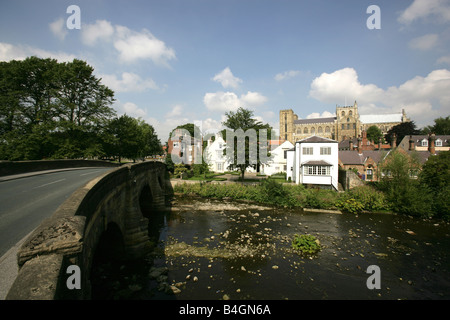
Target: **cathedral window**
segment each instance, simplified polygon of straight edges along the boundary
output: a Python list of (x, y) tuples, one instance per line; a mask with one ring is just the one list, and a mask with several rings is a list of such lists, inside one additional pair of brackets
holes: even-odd
[(307, 134), (308, 133), (308, 129), (306, 126), (304, 129), (304, 133)]
[(318, 133), (323, 133), (323, 131), (322, 127), (319, 127), (318, 129)]
[(325, 132), (328, 133), (330, 132), (330, 128), (328, 125), (325, 129)]

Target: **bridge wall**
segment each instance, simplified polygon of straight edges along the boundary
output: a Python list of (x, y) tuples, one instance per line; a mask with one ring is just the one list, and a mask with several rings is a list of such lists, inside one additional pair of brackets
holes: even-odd
[(108, 161), (94, 160), (67, 160), (63, 159), (61, 160), (44, 160), (22, 161), (0, 161), (0, 177), (10, 175), (32, 172), (50, 170), (71, 168), (86, 167), (117, 167), (121, 164), (113, 163)]
[[(159, 162), (144, 162), (137, 164), (123, 166), (96, 178), (77, 190), (56, 210), (54, 214), (37, 228), (24, 243), (18, 253), (19, 274), (8, 294), (7, 299), (89, 299), (91, 294), (90, 275), (93, 259), (101, 237), (111, 225), (118, 226), (122, 235), (127, 258), (135, 258), (147, 254), (151, 247), (148, 235), (148, 219), (154, 211), (168, 210), (168, 198), (172, 193), (172, 189), (165, 165)], [(81, 272), (81, 289), (68, 290), (66, 280), (71, 275), (66, 272), (68, 265), (77, 265)]]

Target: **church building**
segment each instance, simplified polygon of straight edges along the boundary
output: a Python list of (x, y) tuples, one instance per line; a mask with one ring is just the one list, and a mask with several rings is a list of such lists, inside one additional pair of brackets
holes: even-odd
[(289, 141), (294, 144), (297, 141), (314, 135), (335, 140), (339, 142), (343, 140), (357, 138), (370, 127), (374, 125), (378, 127), (384, 135), (394, 126), (411, 120), (406, 117), (405, 109), (401, 113), (366, 115), (359, 115), (358, 108), (356, 101), (353, 106), (336, 106), (336, 116), (327, 118), (299, 119), (292, 109), (280, 110), (280, 139)]

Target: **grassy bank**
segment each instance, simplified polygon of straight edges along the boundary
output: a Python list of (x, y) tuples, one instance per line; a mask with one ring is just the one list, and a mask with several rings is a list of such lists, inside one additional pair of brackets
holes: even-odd
[(330, 190), (305, 188), (303, 185), (284, 185), (270, 179), (263, 179), (260, 184), (251, 185), (233, 184), (221, 184), (199, 183), (191, 184), (183, 183), (174, 186), (174, 192), (189, 195), (195, 195), (222, 199), (227, 198), (238, 200), (247, 200), (265, 204), (273, 205), (290, 208), (337, 209), (346, 212), (359, 213), (365, 211), (386, 211), (390, 210), (390, 206), (385, 199), (384, 194), (369, 186), (360, 187), (344, 193), (340, 193)]

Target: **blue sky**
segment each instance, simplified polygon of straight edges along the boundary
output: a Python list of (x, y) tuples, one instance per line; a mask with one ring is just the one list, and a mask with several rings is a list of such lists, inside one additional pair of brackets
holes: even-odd
[[(219, 129), (225, 113), (241, 106), (253, 110), (257, 118), (278, 128), (279, 109), (291, 108), (300, 118), (329, 116), (334, 114), (336, 105), (352, 104), (356, 99), (361, 114), (401, 112), (404, 108), (408, 116), (420, 127), (431, 124), (436, 117), (450, 115), (450, 0), (365, 1), (361, 0), (322, 1), (278, 0), (219, 0), (75, 1), (8, 1), (0, 0), (0, 60), (23, 59), (28, 56), (52, 57), (64, 62), (76, 58), (85, 60), (95, 68), (95, 72), (115, 93), (116, 102), (114, 106), (118, 113), (140, 117), (155, 127), (162, 142), (166, 141), (170, 130), (180, 124), (195, 122), (201, 124), (204, 131)], [(80, 7), (81, 29), (67, 29), (66, 22), (71, 15), (65, 12), (71, 4)], [(371, 14), (365, 11), (371, 4), (380, 7), (380, 29), (368, 29), (366, 23)]]

